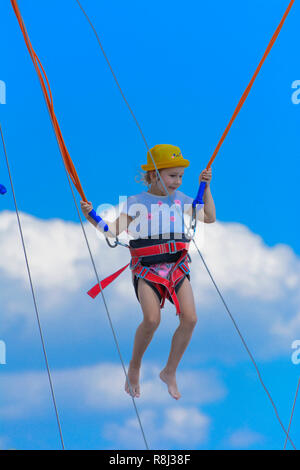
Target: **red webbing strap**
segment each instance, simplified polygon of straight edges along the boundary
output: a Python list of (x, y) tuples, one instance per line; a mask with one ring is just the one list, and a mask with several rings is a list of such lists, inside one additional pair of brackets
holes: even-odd
[(87, 201), (78, 176), (71, 158), (65, 144), (57, 119), (54, 111), (52, 95), (48, 79), (44, 69), (38, 57), (33, 48), (30, 40), (21, 14), (18, 5), (17, 0), (10, 0), (16, 16), (25, 41), (27, 47), (37, 73), (45, 99), (52, 123), (63, 160), (67, 171), (82, 199), (86, 202)]
[[(130, 248), (130, 252), (132, 257), (138, 257), (155, 255), (166, 254), (170, 254), (185, 250), (188, 251), (189, 247), (189, 242), (179, 242), (171, 241), (171, 243), (168, 242), (151, 246), (144, 247), (138, 248)], [(173, 249), (176, 248), (176, 250)]]
[(281, 21), (272, 37), (262, 58), (254, 74), (242, 96), (228, 124), (209, 162), (206, 168), (210, 168), (222, 145), (233, 123), (247, 98), (256, 78), (261, 68), (272, 48), (275, 42), (291, 9), (295, 0), (291, 0), (285, 12)]
[[(161, 251), (160, 247), (157, 252), (157, 247), (168, 246), (168, 242), (167, 244), (156, 245), (148, 247), (135, 249), (130, 249), (131, 255), (136, 257), (140, 256), (145, 255), (159, 254), (166, 253), (166, 251)], [(128, 267), (130, 263), (129, 263), (117, 271), (100, 282), (102, 289), (106, 287), (112, 282)], [(178, 242), (174, 242), (178, 251), (182, 251), (184, 252), (178, 261), (176, 262), (175, 269), (177, 269), (177, 267), (184, 258), (188, 250), (189, 243)], [(90, 297), (95, 298), (100, 292), (100, 288), (99, 284), (94, 285), (87, 293)], [(133, 268), (133, 273), (137, 272)]]
[[(148, 273), (144, 276), (138, 276), (139, 278), (144, 279), (152, 283), (159, 284), (165, 287), (166, 288), (169, 295), (172, 299), (176, 308), (176, 314), (180, 314), (180, 307), (178, 299), (175, 290), (175, 288), (174, 283), (150, 271), (148, 271)], [(141, 266), (132, 272), (135, 274), (139, 275), (145, 268), (144, 266)], [(164, 292), (163, 297), (164, 300), (166, 297), (166, 292)], [(184, 276), (184, 273), (181, 274)]]
[[(185, 250), (179, 260), (174, 265), (170, 280), (162, 277), (152, 272), (146, 267), (140, 264), (132, 271), (134, 275), (136, 275), (140, 278), (145, 279), (155, 284), (164, 286), (167, 289), (162, 293), (161, 289), (159, 289), (162, 296), (162, 302), (161, 309), (163, 305), (167, 296), (171, 297), (176, 308), (176, 314), (180, 315), (180, 307), (177, 295), (175, 289), (176, 284), (178, 283), (181, 278), (185, 276), (185, 272), (181, 270), (180, 265), (182, 261), (183, 261), (187, 254), (187, 250)], [(147, 270), (146, 274), (142, 274), (144, 270)]]
[[(100, 283), (101, 284), (101, 288), (103, 289), (109, 285), (112, 282), (128, 267), (130, 263), (129, 263), (123, 267), (116, 272), (102, 280)], [(100, 288), (99, 284), (96, 284), (95, 286), (90, 289), (87, 293), (88, 295), (94, 299), (100, 292)]]

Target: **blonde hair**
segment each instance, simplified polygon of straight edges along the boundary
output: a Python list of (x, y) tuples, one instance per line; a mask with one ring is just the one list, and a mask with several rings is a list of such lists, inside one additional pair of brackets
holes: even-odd
[[(155, 170), (151, 170), (151, 171), (144, 172), (140, 172), (139, 176), (136, 176), (135, 181), (139, 183), (142, 183), (148, 187), (150, 186), (152, 182), (151, 179), (151, 173)], [(159, 170), (158, 170), (159, 172), (161, 171)]]

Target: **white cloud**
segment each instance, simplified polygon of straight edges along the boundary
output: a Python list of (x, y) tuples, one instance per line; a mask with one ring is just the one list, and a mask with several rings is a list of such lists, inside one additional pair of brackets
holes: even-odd
[(30, 372), (24, 372), (26, 373), (14, 374), (8, 374), (2, 373), (0, 377), (1, 392), (0, 415), (1, 419), (12, 419), (27, 418), (33, 414), (39, 414), (46, 411), (48, 403), (47, 399), (51, 400), (46, 373)]
[[(58, 370), (51, 373), (58, 404), (65, 409), (70, 408), (80, 413), (120, 411), (131, 409), (132, 401), (128, 394), (124, 391), (125, 375), (121, 365), (113, 363), (103, 363), (95, 366)], [(1, 396), (0, 411), (0, 417), (8, 419), (19, 419), (36, 416), (46, 413), (52, 406), (48, 379), (45, 372), (31, 372), (8, 374), (2, 373), (0, 377)], [(178, 374), (178, 382), (182, 395), (181, 401), (185, 404), (203, 404), (218, 401), (224, 398), (226, 391), (217, 374), (213, 369), (206, 371), (186, 371)], [(166, 387), (158, 377), (159, 367), (152, 363), (145, 362), (142, 367), (141, 384), (142, 397), (136, 400), (137, 407), (154, 406), (152, 407), (166, 406), (173, 400), (168, 393)]]
[(165, 420), (160, 431), (162, 437), (169, 439), (171, 439), (181, 445), (192, 445), (203, 442), (207, 437), (208, 427), (210, 423), (210, 419), (204, 414), (194, 407), (187, 408), (181, 407), (165, 409)]
[[(266, 246), (261, 238), (239, 223), (217, 223), (205, 226), (205, 232), (202, 236), (202, 252), (220, 289), (247, 339), (254, 344), (258, 355), (265, 358), (278, 357), (282, 352), (286, 353), (292, 340), (300, 334), (300, 323), (298, 317), (300, 301), (300, 261), (288, 246), (280, 245), (271, 248)], [(74, 332), (74, 341), (82, 335), (94, 335), (92, 329), (88, 332), (88, 321), (100, 304), (101, 314), (106, 315), (101, 298), (93, 301), (86, 294), (86, 290), (96, 283), (94, 274), (80, 225), (60, 220), (43, 221), (22, 212), (21, 217), (31, 270), (39, 307), (43, 315), (43, 324), (48, 319), (47, 332), (58, 340), (57, 331), (67, 328)], [(198, 338), (198, 354), (202, 359), (213, 358), (224, 360), (237, 360), (242, 349), (240, 343), (230, 339), (236, 337), (233, 327), (192, 243), (192, 282), (199, 319), (191, 344)], [(34, 312), (15, 214), (5, 211), (0, 214), (0, 264), (1, 280), (0, 291), (4, 330), (8, 329), (22, 317), (31, 323)], [(142, 315), (131, 284), (131, 273), (127, 269), (104, 293), (114, 324), (122, 335), (130, 331), (130, 339)], [(129, 262), (128, 251), (124, 248), (109, 249), (103, 239), (99, 238), (91, 224), (85, 223), (86, 231), (101, 279)], [(172, 307), (167, 304), (159, 331), (169, 338), (177, 321)], [(25, 334), (32, 334), (32, 326)], [(25, 321), (22, 334), (27, 330)]]
[[(77, 224), (56, 219), (49, 221), (44, 221), (24, 213), (20, 213), (21, 223), (30, 265), (33, 277), (41, 288), (48, 289), (59, 287), (63, 282), (65, 290), (76, 291), (87, 273), (86, 266), (86, 254), (81, 234), (81, 226)], [(6, 211), (0, 214), (0, 243), (1, 249), (0, 268), (7, 277), (15, 281), (20, 280), (27, 286), (28, 279), (17, 221), (14, 213)], [(68, 283), (64, 282), (68, 278)]]
[[(202, 404), (211, 403), (223, 399), (226, 394), (226, 389), (222, 384), (217, 374), (214, 370), (192, 371), (187, 370), (177, 372), (177, 383), (182, 396), (181, 401), (189, 404), (194, 403), (204, 405)], [(161, 368), (152, 363), (147, 363), (143, 365), (141, 379), (141, 389), (142, 391), (141, 404), (157, 404), (168, 405), (170, 398), (166, 386), (158, 377)]]
[[(208, 436), (211, 419), (196, 407), (183, 407), (179, 405), (165, 408), (159, 413), (153, 410), (146, 410), (141, 413), (141, 420), (148, 445), (152, 449), (165, 449), (180, 446), (180, 449), (190, 449), (205, 442)], [(145, 449), (145, 444), (141, 437), (141, 430), (136, 419), (131, 418), (120, 424), (112, 423), (106, 425), (104, 431), (104, 437), (112, 441), (113, 448), (120, 448)]]
[[(253, 233), (245, 226), (235, 223), (220, 223), (216, 223), (205, 226), (205, 243), (202, 250), (205, 259), (212, 270), (213, 275), (223, 291), (236, 291), (240, 297), (258, 300), (275, 301), (286, 295), (296, 293), (300, 285), (300, 262), (289, 246), (280, 244), (271, 248), (266, 246), (261, 237)], [(204, 279), (198, 262), (196, 260), (197, 268), (192, 274), (198, 276), (199, 282), (207, 284)], [(198, 256), (195, 247), (191, 244), (193, 260)]]
[(283, 338), (290, 338), (291, 336), (291, 332), (298, 335), (300, 338), (300, 310), (296, 315), (289, 319), (287, 319), (277, 318), (271, 328), (271, 331), (275, 334)]
[[(288, 246), (278, 245), (272, 248), (267, 247), (259, 236), (254, 234), (246, 227), (238, 223), (217, 223), (209, 225), (202, 224), (201, 229), (205, 231), (205, 242), (202, 251), (224, 291), (233, 290), (246, 297), (267, 300), (276, 300), (288, 292), (292, 292), (300, 287), (300, 261)], [(25, 240), (33, 276), (40, 287), (47, 289), (63, 287), (71, 292), (77, 291), (85, 280), (94, 276), (80, 225), (57, 219), (44, 221), (21, 212), (21, 217)], [(0, 268), (7, 277), (14, 281), (21, 280), (27, 285), (27, 276), (17, 223), (14, 213), (6, 211), (0, 214), (0, 243), (1, 249)], [(116, 268), (129, 260), (129, 254), (125, 248), (109, 249), (103, 239), (97, 235), (93, 227), (86, 223), (84, 225), (89, 237), (89, 241), (96, 260), (101, 259), (99, 264), (104, 275), (108, 274)], [(193, 257), (193, 278), (199, 277), (199, 287), (202, 294), (204, 285), (210, 284), (205, 273), (203, 277), (203, 269), (193, 244), (191, 244), (191, 253)], [(120, 279), (116, 285), (119, 293), (123, 296), (128, 295)]]
[(243, 428), (235, 431), (226, 439), (226, 444), (229, 448), (238, 450), (245, 449), (249, 449), (254, 446), (263, 444), (266, 438), (261, 434), (251, 430), (247, 428)]

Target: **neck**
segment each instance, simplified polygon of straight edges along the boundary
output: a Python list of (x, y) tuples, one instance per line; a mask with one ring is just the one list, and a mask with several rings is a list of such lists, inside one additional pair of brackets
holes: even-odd
[[(156, 185), (151, 185), (148, 190), (147, 192), (154, 195), (161, 196), (168, 196), (168, 195), (163, 188), (160, 188)], [(174, 194), (175, 191), (173, 191), (169, 193), (170, 196)]]

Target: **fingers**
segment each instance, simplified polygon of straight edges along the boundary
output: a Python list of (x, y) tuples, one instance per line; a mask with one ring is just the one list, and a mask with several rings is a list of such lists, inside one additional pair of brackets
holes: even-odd
[(201, 172), (200, 176), (200, 180), (206, 182), (210, 182), (210, 181), (212, 177), (212, 170), (210, 167), (209, 169), (205, 169)]
[(81, 201), (80, 202), (82, 208), (87, 208), (92, 207), (92, 203), (91, 202), (87, 202)]
[(87, 216), (89, 213), (93, 208), (92, 203), (90, 202), (80, 201), (81, 209), (84, 215)]

